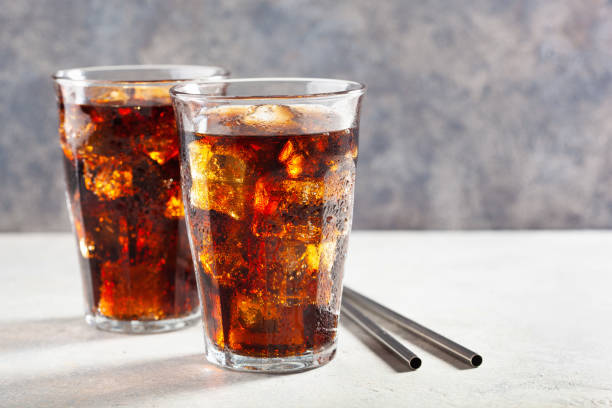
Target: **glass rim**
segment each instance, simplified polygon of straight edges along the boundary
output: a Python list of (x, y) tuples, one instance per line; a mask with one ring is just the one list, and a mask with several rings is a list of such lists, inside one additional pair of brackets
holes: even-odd
[[(294, 77), (265, 77), (261, 78), (222, 78), (220, 79), (212, 78), (202, 81), (190, 81), (186, 83), (176, 85), (169, 90), (173, 98), (183, 98), (204, 99), (218, 101), (262, 100), (273, 99), (312, 99), (331, 98), (352, 95), (363, 95), (366, 91), (366, 85), (359, 82), (347, 80), (326, 78)], [(278, 95), (270, 94), (235, 96), (207, 94), (190, 92), (184, 89), (189, 86), (220, 85), (246, 83), (264, 83), (266, 82), (274, 82), (303, 83), (312, 82), (349, 85), (349, 89), (336, 91), (312, 93), (303, 92), (299, 93)]]
[[(135, 65), (118, 65), (96, 66), (81, 67), (58, 70), (51, 76), (54, 81), (67, 83), (100, 86), (108, 85), (115, 86), (152, 86), (175, 85), (183, 82), (194, 81), (199, 81), (223, 79), (230, 75), (230, 71), (222, 67), (209, 65), (153, 64), (139, 64)], [(207, 71), (208, 73), (201, 78), (193, 75), (186, 76), (183, 78), (169, 78), (168, 75), (160, 75), (160, 79), (147, 80), (86, 78), (84, 74), (89, 73), (108, 73), (124, 71), (129, 72), (139, 71), (144, 72), (165, 71), (169, 73), (173, 70), (190, 70), (194, 73)]]

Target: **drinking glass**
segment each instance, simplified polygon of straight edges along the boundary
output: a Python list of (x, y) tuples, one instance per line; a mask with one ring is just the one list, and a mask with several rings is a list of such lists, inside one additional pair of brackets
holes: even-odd
[(220, 366), (238, 370), (286, 372), (313, 368), (329, 362), (335, 354), (344, 265), (351, 226), (357, 157), (360, 102), (366, 88), (360, 83), (339, 80), (295, 78), (217, 80), (179, 85), (171, 89), (180, 134), (182, 183), (187, 222), (203, 313), (206, 354), (208, 360)]
[(59, 113), (59, 130), (67, 187), (67, 201), (76, 238), (86, 304), (86, 322), (100, 329), (113, 331), (138, 333), (166, 331), (184, 327), (197, 321), (199, 317), (199, 303), (185, 227), (179, 173), (179, 146), (173, 108), (168, 90), (183, 81), (227, 76), (227, 71), (219, 67), (196, 66), (145, 66), (97, 67), (61, 70), (54, 75)]

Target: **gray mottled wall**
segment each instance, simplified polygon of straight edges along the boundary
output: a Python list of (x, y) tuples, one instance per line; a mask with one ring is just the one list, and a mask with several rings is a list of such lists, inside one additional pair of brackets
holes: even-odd
[(367, 82), (369, 90), (363, 112), (355, 226), (359, 228), (514, 228), (611, 227), (612, 219), (612, 2), (589, 0), (544, 0), (318, 1), (94, 1), (0, 1), (0, 230), (68, 230), (56, 129), (55, 104), (49, 74), (59, 68), (93, 65), (148, 63), (209, 63), (227, 66), (237, 76), (317, 76), (347, 78)]

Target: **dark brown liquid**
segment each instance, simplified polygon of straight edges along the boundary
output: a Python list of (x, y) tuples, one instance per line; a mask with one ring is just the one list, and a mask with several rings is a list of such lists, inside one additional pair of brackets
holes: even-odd
[(185, 198), (188, 209), (188, 223), (191, 230), (203, 306), (205, 330), (216, 348), (254, 357), (279, 357), (302, 354), (332, 344), (336, 337), (342, 276), (352, 212), (352, 201), (357, 153), (357, 135), (354, 129), (313, 134), (253, 136), (259, 129), (245, 129), (244, 135), (187, 134), (183, 151)]
[(178, 145), (173, 108), (170, 104), (138, 103), (127, 106), (63, 104), (60, 100), (60, 136), (63, 149), (69, 200), (75, 229), (79, 243), (81, 264), (86, 292), (94, 312), (110, 318), (122, 320), (156, 320), (186, 316), (198, 310), (198, 302), (192, 263), (185, 228), (179, 174)]

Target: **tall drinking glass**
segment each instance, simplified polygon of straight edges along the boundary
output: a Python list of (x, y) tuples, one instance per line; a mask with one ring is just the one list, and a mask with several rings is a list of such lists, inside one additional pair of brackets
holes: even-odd
[(99, 329), (133, 333), (156, 332), (177, 329), (198, 321), (199, 303), (185, 227), (179, 175), (179, 146), (174, 114), (168, 88), (188, 80), (226, 77), (227, 73), (223, 68), (200, 66), (115, 66), (62, 70), (54, 75), (59, 112), (59, 131), (67, 184), (67, 200), (76, 237), (86, 303), (86, 321)]
[(353, 196), (358, 148), (358, 133), (360, 102), (365, 90), (363, 84), (338, 80), (316, 79), (234, 79), (180, 85), (171, 89), (181, 140), (181, 174), (187, 221), (202, 306), (207, 359), (220, 366), (240, 370), (287, 372), (317, 367), (330, 361), (335, 355), (344, 263), (352, 220)]

